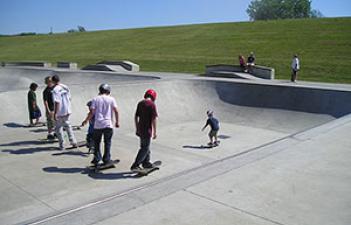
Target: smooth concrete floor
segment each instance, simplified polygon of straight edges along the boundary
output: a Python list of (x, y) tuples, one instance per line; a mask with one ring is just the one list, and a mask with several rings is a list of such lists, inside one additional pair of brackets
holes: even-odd
[[(15, 71), (9, 82), (16, 83), (16, 75), (20, 78), (15, 91), (7, 91), (4, 82), (1, 87), (0, 99), (6, 106), (0, 109), (2, 126), (0, 130), (0, 224), (184, 224), (343, 224), (351, 224), (350, 169), (350, 143), (351, 120), (349, 116), (337, 119), (329, 115), (275, 109), (235, 106), (221, 100), (213, 86), (203, 83), (190, 83), (177, 80), (218, 80), (232, 82), (227, 79), (200, 78), (189, 75), (165, 74), (155, 73), (162, 81), (147, 80), (152, 73), (140, 74), (141, 78), (133, 78), (133, 74), (116, 79), (113, 89), (122, 112), (122, 129), (116, 129), (113, 137), (112, 156), (121, 160), (117, 167), (98, 174), (89, 174), (86, 169), (91, 159), (84, 147), (77, 150), (57, 151), (57, 144), (41, 143), (46, 134), (45, 127), (23, 128), (27, 116), (25, 104), (13, 105), (13, 102), (21, 102), (26, 93), (25, 86), (28, 82), (41, 80), (51, 71), (26, 69)], [(140, 99), (140, 95), (150, 84), (159, 90), (160, 97), (157, 102), (160, 112), (158, 138), (152, 144), (152, 160), (162, 160), (163, 164), (160, 170), (144, 178), (135, 178), (128, 170), (138, 150), (138, 140), (134, 134), (132, 120), (135, 104)], [(74, 105), (72, 123), (78, 125), (86, 114), (85, 102), (96, 94), (96, 87), (100, 81), (94, 77), (100, 74), (81, 73), (77, 74), (64, 71), (62, 75), (67, 84), (71, 84)], [(205, 122), (204, 111), (212, 106), (221, 120), (220, 146), (212, 149), (203, 148), (208, 141), (207, 131), (200, 132)], [(74, 132), (78, 140), (85, 140), (86, 128)], [(83, 76), (88, 76), (87, 85), (82, 87), (74, 84)], [(103, 78), (114, 83), (113, 74), (103, 73)], [(350, 86), (342, 85), (343, 90), (351, 90)], [(177, 95), (179, 89), (187, 97)], [(128, 77), (135, 79), (132, 84)], [(8, 80), (5, 75), (0, 80)], [(309, 86), (319, 86), (310, 82)], [(333, 87), (324, 84), (323, 88)], [(10, 70), (0, 71), (7, 74)], [(245, 84), (249, 81), (237, 81)]]

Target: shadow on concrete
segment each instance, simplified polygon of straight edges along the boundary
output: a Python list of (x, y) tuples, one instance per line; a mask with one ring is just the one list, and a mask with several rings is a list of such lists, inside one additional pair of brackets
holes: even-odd
[(64, 151), (66, 152), (53, 153), (52, 156), (62, 156), (66, 155), (70, 156), (74, 156), (89, 157), (90, 153), (86, 152), (76, 151)]
[(27, 154), (31, 154), (40, 152), (51, 151), (56, 151), (59, 149), (56, 147), (36, 147), (32, 148), (26, 148), (15, 150), (6, 149), (1, 151), (4, 152), (17, 155)]
[(36, 133), (40, 133), (47, 132), (49, 131), (45, 128), (38, 128), (40, 129), (30, 130), (30, 132)]
[(46, 167), (42, 170), (48, 173), (53, 173), (74, 174), (79, 173), (83, 174), (87, 174), (90, 178), (98, 180), (113, 180), (128, 179), (139, 178), (136, 174), (136, 173), (130, 171), (115, 173), (110, 173), (96, 172), (90, 171), (92, 170), (87, 167), (83, 168), (78, 167), (68, 168), (48, 167)]
[(27, 141), (21, 141), (8, 143), (4, 144), (0, 144), (0, 147), (7, 147), (14, 146), (31, 145), (42, 145), (50, 143), (54, 143), (54, 141), (52, 142), (47, 141), (43, 140), (31, 140)]
[(22, 128), (27, 127), (22, 124), (17, 123), (13, 122), (8, 122), (10, 123), (5, 123), (2, 125), (10, 128)]
[(185, 145), (181, 147), (185, 148), (194, 149), (198, 149), (202, 150), (201, 149), (205, 150), (208, 149), (206, 150), (210, 149), (214, 148), (213, 147), (205, 145)]
[(77, 167), (71, 168), (66, 168), (50, 167), (47, 167), (43, 168), (43, 171), (50, 173), (60, 173), (69, 174), (80, 173), (84, 173), (88, 171), (88, 169), (86, 168), (81, 168)]
[(227, 139), (231, 138), (231, 136), (225, 135), (218, 135), (218, 139)]

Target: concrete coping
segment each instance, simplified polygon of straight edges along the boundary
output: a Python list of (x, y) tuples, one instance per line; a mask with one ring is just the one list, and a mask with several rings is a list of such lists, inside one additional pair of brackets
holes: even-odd
[(57, 62), (57, 67), (60, 68), (65, 68), (74, 69), (78, 69), (78, 64), (73, 62)]
[(2, 62), (2, 65), (5, 66), (27, 66), (40, 67), (44, 67), (46, 68), (51, 67), (51, 63), (42, 61), (24, 61), (22, 62)]
[[(205, 74), (209, 76), (216, 75), (221, 77), (221, 73), (226, 72), (236, 72), (240, 73), (244, 72), (240, 65), (239, 65), (217, 64), (215, 65), (206, 65), (206, 70)], [(259, 65), (249, 66), (249, 74), (259, 78), (272, 80), (275, 76), (275, 72), (274, 68)]]

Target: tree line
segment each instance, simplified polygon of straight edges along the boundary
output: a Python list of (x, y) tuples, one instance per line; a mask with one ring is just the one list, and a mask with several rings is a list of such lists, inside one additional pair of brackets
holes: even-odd
[(314, 18), (323, 17), (323, 14), (319, 10), (313, 9), (311, 5), (312, 1), (308, 0), (252, 0), (249, 5), (247, 9), (247, 13), (252, 21), (258, 20), (271, 20), (278, 19), (299, 18)]

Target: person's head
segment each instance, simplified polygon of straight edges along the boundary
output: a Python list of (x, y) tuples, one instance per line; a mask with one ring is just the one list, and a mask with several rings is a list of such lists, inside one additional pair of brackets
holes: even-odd
[(52, 86), (52, 80), (50, 76), (47, 76), (45, 79), (45, 84), (50, 87)]
[(56, 74), (54, 74), (51, 78), (51, 79), (54, 84), (58, 84), (60, 81), (60, 77)]
[(29, 90), (35, 91), (36, 91), (36, 90), (38, 86), (36, 83), (31, 83), (29, 88), (31, 89)]
[(91, 105), (92, 105), (92, 101), (91, 100), (87, 102), (86, 106), (90, 109)]
[(213, 111), (212, 110), (208, 110), (206, 113), (208, 117), (213, 117)]
[(99, 87), (99, 94), (104, 94), (109, 95), (111, 93), (111, 89), (109, 85), (107, 84), (101, 84)]
[(254, 56), (254, 52), (252, 52), (251, 51), (250, 56)]
[(295, 53), (293, 57), (296, 58), (299, 56), (296, 54)]
[(148, 99), (148, 98), (152, 100), (153, 102), (156, 101), (157, 95), (156, 91), (152, 89), (148, 89), (145, 93), (144, 95), (144, 99)]

